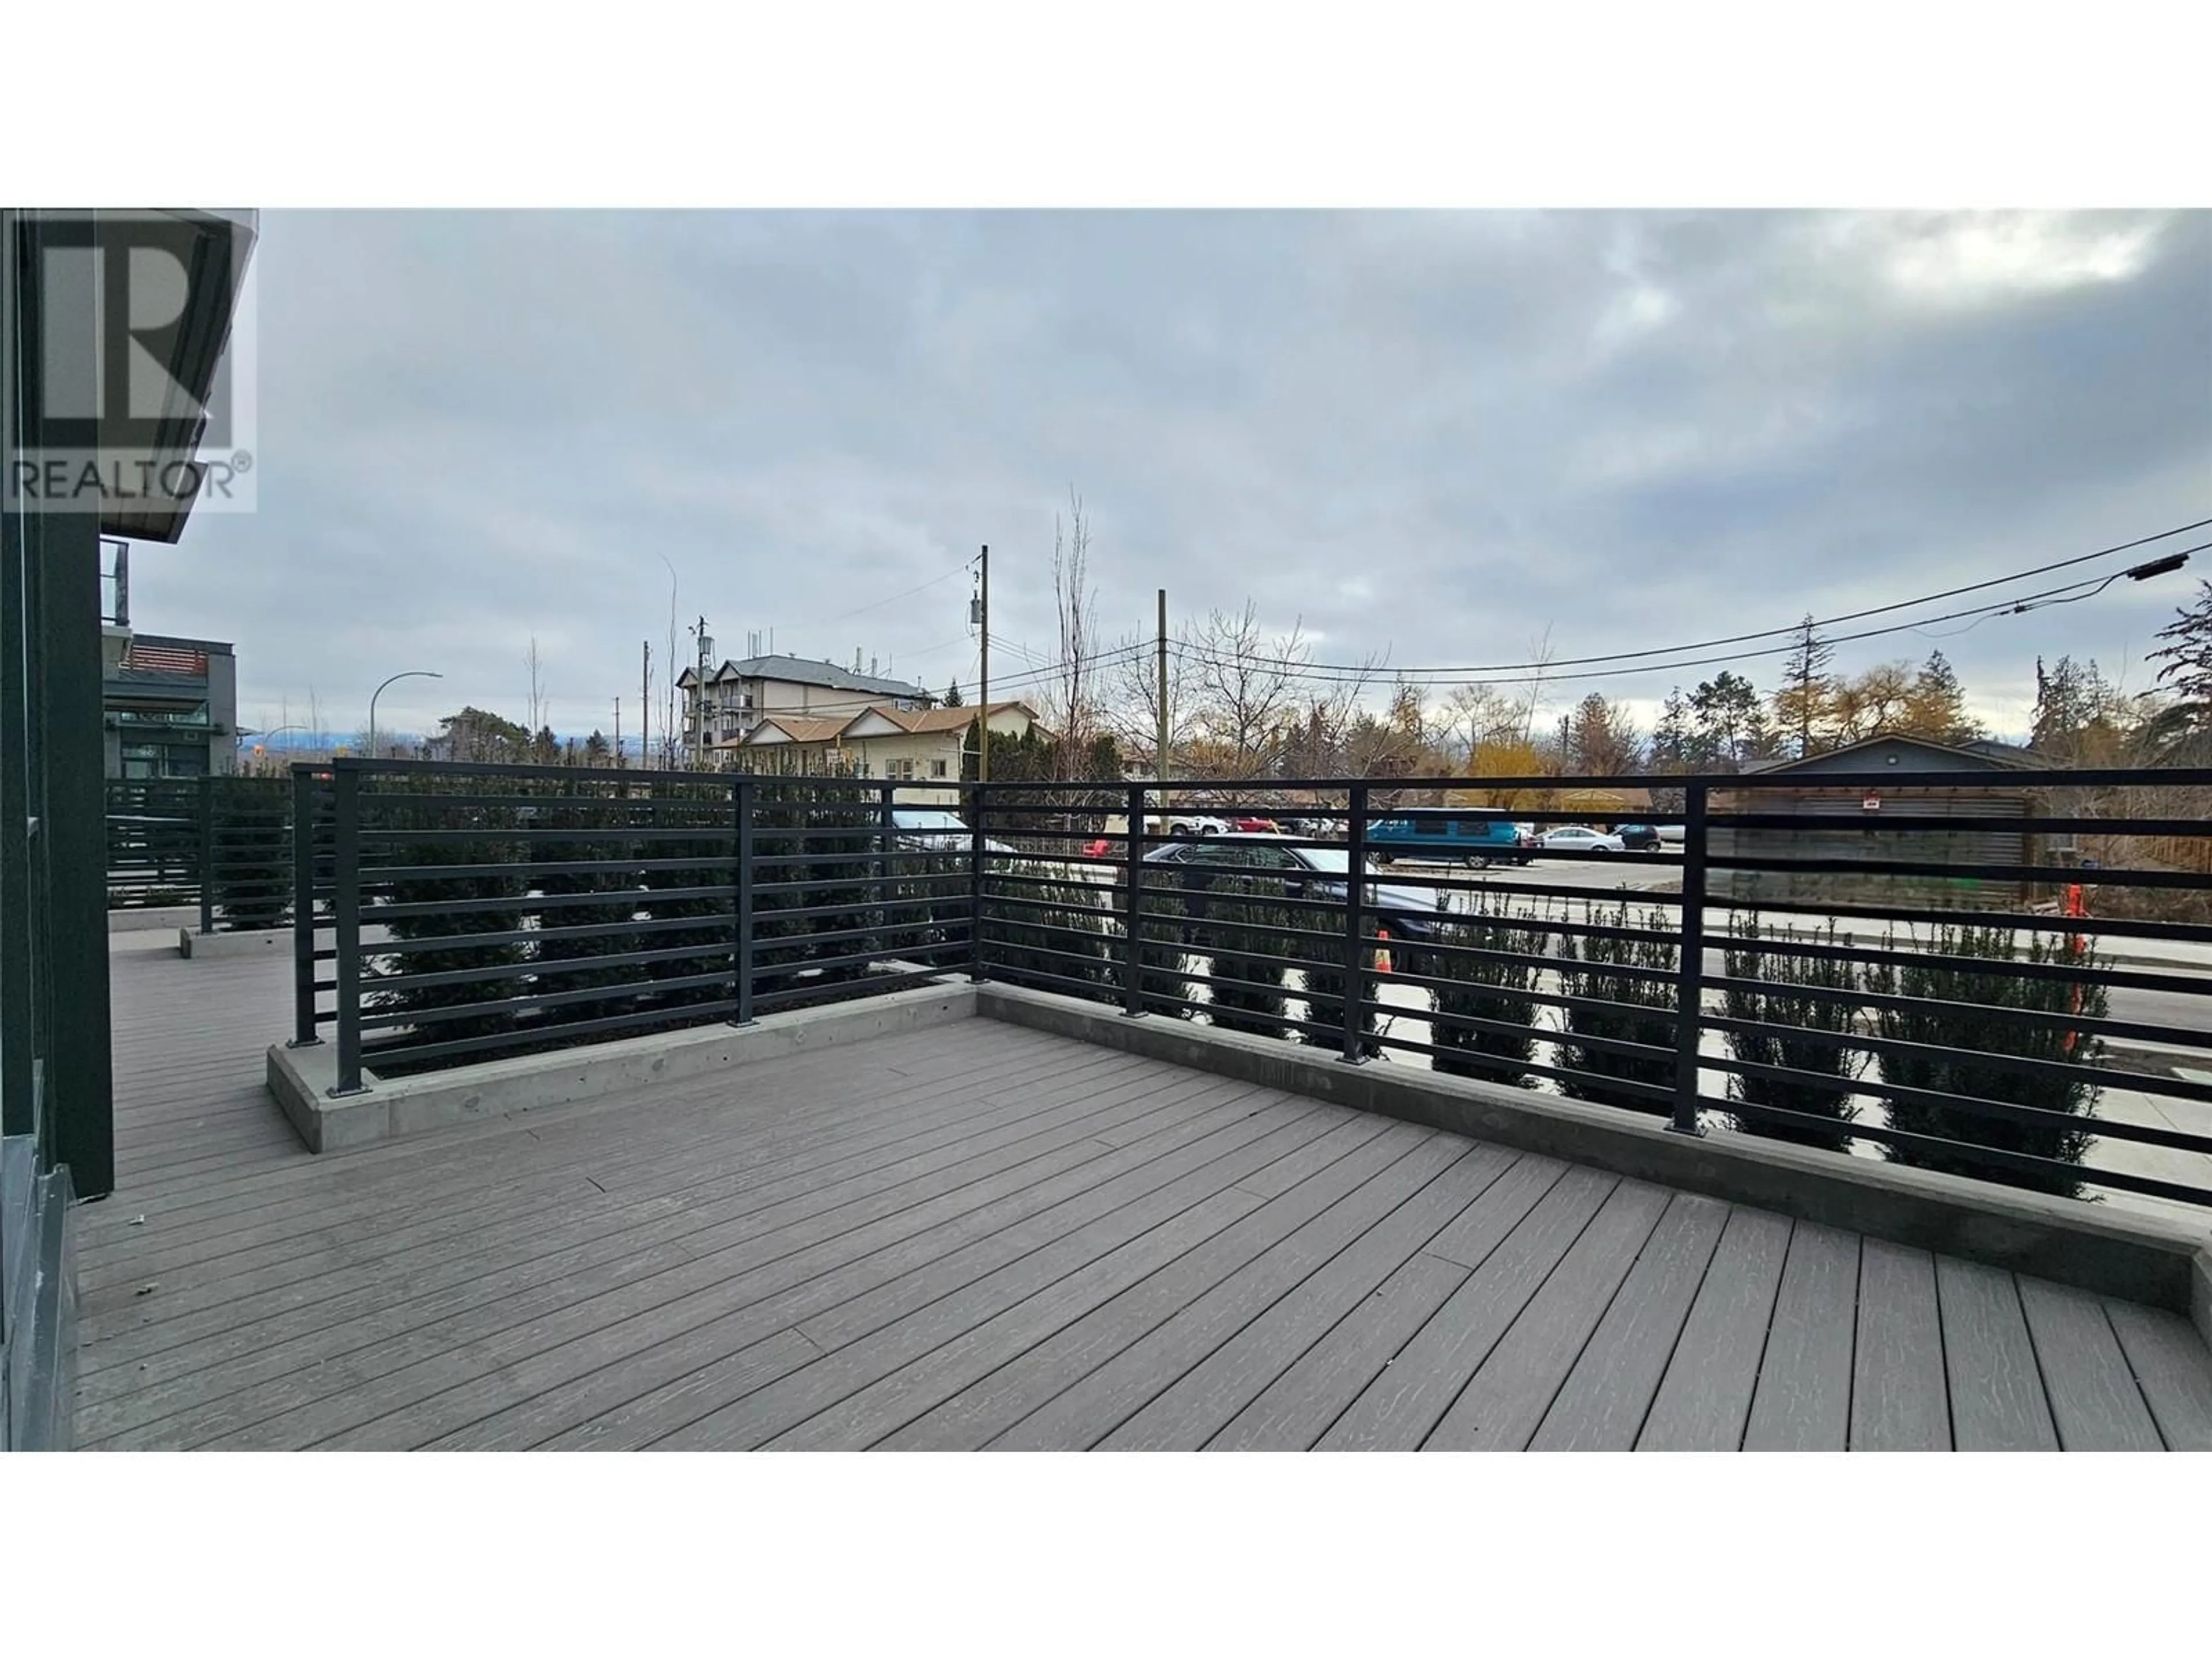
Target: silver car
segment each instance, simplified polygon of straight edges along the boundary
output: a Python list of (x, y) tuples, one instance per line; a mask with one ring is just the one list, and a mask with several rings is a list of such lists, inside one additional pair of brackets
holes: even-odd
[(1626, 852), (1626, 845), (1621, 836), (1600, 831), (1585, 825), (1570, 825), (1550, 830), (1540, 837), (1540, 844), (1545, 851), (1597, 854), (1620, 854)]

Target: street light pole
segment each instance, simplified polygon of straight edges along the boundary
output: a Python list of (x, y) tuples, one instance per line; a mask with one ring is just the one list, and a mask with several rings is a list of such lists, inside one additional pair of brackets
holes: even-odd
[(442, 674), (434, 671), (404, 671), (389, 678), (373, 691), (369, 709), (368, 738), (368, 758), (373, 761), (376, 758), (376, 705), (382, 690), (399, 680), (410, 678), (442, 678)]

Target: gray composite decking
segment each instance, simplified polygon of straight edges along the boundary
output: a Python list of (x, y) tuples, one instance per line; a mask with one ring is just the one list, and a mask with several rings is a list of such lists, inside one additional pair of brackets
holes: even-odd
[(332, 1158), (306, 1154), (262, 1086), (262, 1051), (285, 1031), (289, 963), (200, 961), (126, 938), (113, 949), (119, 1188), (82, 1212), (78, 1444), (90, 1448), (1784, 1449), (2104, 1449), (2212, 1447), (2212, 1354), (2180, 1316), (980, 1018)]

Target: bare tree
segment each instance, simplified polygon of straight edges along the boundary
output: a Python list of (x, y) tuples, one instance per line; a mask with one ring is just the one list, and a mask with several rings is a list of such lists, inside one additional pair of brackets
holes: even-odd
[(1437, 740), (1454, 758), (1472, 764), (1477, 753), (1486, 745), (1521, 740), (1533, 721), (1520, 702), (1485, 683), (1468, 683), (1454, 688), (1447, 697)]
[(1305, 672), (1312, 656), (1299, 619), (1285, 635), (1266, 638), (1258, 621), (1256, 602), (1248, 599), (1241, 612), (1211, 611), (1204, 623), (1185, 634), (1184, 647), (1191, 656), (1200, 696), (1194, 718), (1200, 738), (1212, 748), (1216, 763), (1233, 776), (1252, 777), (1271, 770), (1301, 733), (1311, 726), (1314, 710), (1301, 705), (1297, 690), (1306, 678), (1319, 678), (1328, 684), (1331, 695), (1322, 701), (1325, 725), (1328, 713), (1355, 701), (1364, 674), (1352, 677), (1350, 700), (1344, 696), (1346, 683), (1329, 676), (1310, 676)]
[(1074, 777), (1098, 722), (1097, 687), (1096, 594), (1086, 574), (1091, 537), (1081, 498), (1070, 486), (1070, 520), (1065, 527), (1056, 512), (1052, 576), (1060, 649), (1053, 686), (1051, 722), (1058, 726), (1062, 739), (1056, 752), (1061, 778)]
[[(1158, 636), (1145, 632), (1121, 635), (1098, 659), (1106, 667), (1098, 704), (1101, 715), (1126, 750), (1150, 752), (1158, 747), (1160, 719)], [(1192, 679), (1183, 652), (1171, 647), (1167, 655), (1168, 741), (1171, 756), (1188, 743), (1196, 731), (1195, 699), (1190, 693)], [(1163, 768), (1155, 775), (1168, 775)]]
[(1548, 665), (1553, 657), (1552, 625), (1547, 623), (1541, 635), (1529, 647), (1531, 660), (1536, 665), (1527, 682), (1527, 689), (1522, 701), (1520, 738), (1523, 744), (1534, 743), (1537, 719), (1543, 704), (1542, 690)]
[(550, 708), (543, 682), (543, 665), (538, 641), (533, 631), (530, 636), (528, 649), (523, 659), (529, 678), (529, 727), (534, 732), (549, 724)]

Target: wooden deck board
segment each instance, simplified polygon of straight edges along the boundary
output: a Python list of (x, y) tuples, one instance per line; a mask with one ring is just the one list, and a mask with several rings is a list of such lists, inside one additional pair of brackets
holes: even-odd
[(2059, 1444), (2014, 1276), (1999, 1269), (1948, 1258), (1938, 1258), (1936, 1265), (1954, 1441), (1960, 1451), (2057, 1450)]
[(2023, 1311), (2061, 1446), (2068, 1451), (2157, 1451), (2164, 1443), (2104, 1308), (2095, 1297), (2075, 1289), (2023, 1279), (2018, 1282)]
[(1546, 1415), (1565, 1377), (1605, 1315), (1669, 1203), (1667, 1190), (1640, 1182), (1625, 1182), (1614, 1188), (1600, 1211), (1474, 1374), (1423, 1444), (1425, 1450), (1517, 1450), (1524, 1449)]
[(1407, 1126), (1355, 1119), (1340, 1125), (1295, 1158), (1270, 1166), (1274, 1181), (1292, 1183), (1195, 1251), (1129, 1287), (1047, 1340), (1012, 1356), (988, 1376), (881, 1443), (902, 1449), (970, 1449), (984, 1446), (1204, 1293), (1206, 1289), (1401, 1158), (1430, 1133)]
[(1351, 1244), (1463, 1158), (1470, 1149), (1456, 1138), (1432, 1137), (1214, 1286), (1005, 1434), (994, 1443), (1003, 1449), (1037, 1450), (1093, 1446)]
[(1860, 1450), (1944, 1450), (1953, 1446), (1935, 1263), (1927, 1252), (1869, 1238), (1862, 1245), (1851, 1394), (1850, 1446)]
[(1221, 1344), (1099, 1443), (1103, 1449), (1198, 1449), (1206, 1443), (1364, 1299), (1374, 1294), (1392, 1273), (1486, 1190), (1515, 1162), (1515, 1155), (1499, 1147), (1476, 1146), (1236, 1335)]
[(1753, 1450), (1842, 1450), (1849, 1442), (1861, 1245), (1858, 1236), (1807, 1223), (1793, 1228), (1743, 1443)]
[(2192, 1451), (2212, 1450), (2212, 1369), (2208, 1369), (2206, 1345), (2193, 1327), (2179, 1315), (2106, 1299), (2104, 1306), (2167, 1449)]
[(264, 1392), (226, 1398), (218, 1407), (229, 1426), (217, 1443), (249, 1447), (315, 1444), (471, 1381), (488, 1356), (502, 1370), (588, 1335), (598, 1344), (659, 1341), (668, 1320), (726, 1311), (730, 1304), (766, 1297), (890, 1242), (939, 1226), (994, 1198), (1097, 1159), (1106, 1150), (1089, 1136), (1090, 1120), (1079, 1108), (1054, 1107), (928, 1155), (903, 1159), (685, 1235), (677, 1243), (685, 1258), (638, 1278), (618, 1262), (604, 1276), (574, 1275), (545, 1287), (547, 1298), (522, 1319), (515, 1304), (501, 1302), (357, 1347), (316, 1368), (303, 1395), (293, 1375)]
[(1742, 1445), (1793, 1228), (1787, 1218), (1737, 1209), (1729, 1215), (1635, 1443), (1637, 1449), (1660, 1451), (1735, 1451)]
[(306, 1154), (262, 1085), (264, 1048), (288, 1034), (290, 969), (283, 960), (191, 963), (137, 944), (113, 949), (118, 1190), (81, 1212), (78, 1442), (110, 1447), (1302, 1449), (1315, 1446), (1684, 1448), (1911, 1445), (2087, 1449), (2212, 1446), (2212, 1355), (2182, 1319), (1289, 1095), (1012, 1026), (976, 1020), (817, 1050), (324, 1158)]
[(1730, 1212), (1727, 1204), (1680, 1194), (1674, 1198), (1544, 1414), (1529, 1443), (1536, 1449), (1627, 1450), (1634, 1448), (1657, 1389), (1673, 1357)]
[(1321, 1449), (1415, 1449), (1422, 1443), (1468, 1382), (1620, 1184), (1616, 1176), (1571, 1167), (1510, 1234), (1349, 1407), (1317, 1444)]
[(1113, 1152), (1068, 1178), (1042, 1183), (971, 1218), (971, 1227), (879, 1252), (799, 1288), (776, 1304), (697, 1324), (662, 1345), (623, 1354), (617, 1362), (547, 1389), (529, 1406), (455, 1431), (434, 1444), (473, 1448), (537, 1444), (589, 1424), (592, 1444), (611, 1447), (634, 1433), (639, 1444), (732, 1400), (724, 1370), (772, 1320), (791, 1324), (823, 1356), (837, 1352), (897, 1322), (956, 1333), (963, 1313), (1048, 1284), (1130, 1237), (1216, 1194), (1246, 1173), (1319, 1137), (1330, 1127), (1326, 1114), (1288, 1100), (1249, 1113), (1241, 1101), (1228, 1105), (1226, 1119), (1205, 1118)]

